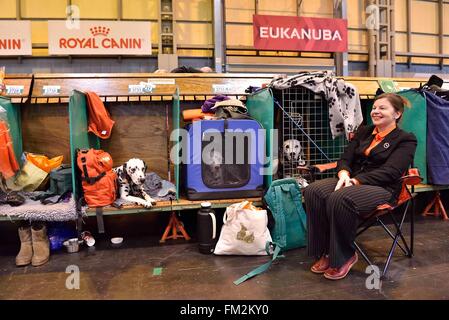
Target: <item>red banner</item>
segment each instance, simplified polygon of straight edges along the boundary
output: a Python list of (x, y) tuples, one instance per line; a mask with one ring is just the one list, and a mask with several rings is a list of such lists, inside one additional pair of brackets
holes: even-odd
[(253, 27), (254, 47), (259, 50), (307, 51), (324, 52), (345, 52), (348, 50), (347, 19), (312, 18), (308, 17), (284, 16), (258, 15), (253, 15)]

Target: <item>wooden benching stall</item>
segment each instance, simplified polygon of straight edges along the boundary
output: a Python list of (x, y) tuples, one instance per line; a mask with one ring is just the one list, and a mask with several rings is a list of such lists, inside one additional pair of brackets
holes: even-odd
[[(173, 182), (177, 189), (177, 198), (173, 201), (158, 202), (150, 209), (139, 206), (127, 206), (123, 208), (105, 207), (100, 210), (91, 208), (87, 209), (87, 216), (97, 216), (99, 230), (102, 230), (102, 215), (117, 215), (167, 211), (172, 212), (182, 210), (199, 208), (202, 201), (188, 201), (182, 195), (180, 176), (180, 165), (174, 164), (170, 159), (171, 148), (179, 148), (179, 136), (170, 141), (171, 131), (182, 127), (181, 112), (183, 108), (200, 107), (206, 98), (219, 94), (225, 94), (237, 97), (246, 96), (246, 103), (251, 116), (260, 122), (265, 129), (273, 129), (273, 100), (269, 89), (263, 89), (253, 94), (246, 93), (245, 90), (249, 85), (260, 86), (272, 79), (266, 77), (258, 81), (246, 77), (207, 76), (203, 75), (167, 74), (163, 77), (152, 74), (107, 74), (103, 75), (70, 75), (62, 81), (72, 88), (69, 105), (70, 133), (70, 153), (73, 173), (77, 178), (73, 180), (76, 198), (81, 199), (80, 182), (76, 167), (76, 150), (89, 148), (102, 149), (110, 153), (116, 167), (135, 157), (144, 160), (148, 166), (148, 170), (156, 173), (163, 179)], [(110, 139), (102, 140), (88, 132), (88, 115), (85, 94), (87, 90), (97, 93), (103, 100), (115, 123)], [(222, 208), (243, 199), (228, 199), (226, 200), (211, 200), (213, 208)], [(141, 83), (151, 83), (153, 88), (150, 92), (136, 92), (136, 86)], [(266, 146), (271, 146), (272, 137), (269, 133), (266, 137)], [(265, 177), (265, 186), (271, 184), (271, 175)], [(267, 158), (271, 159), (272, 149), (267, 147)], [(249, 199), (260, 204), (261, 198)], [(174, 151), (175, 159), (180, 153)], [(64, 97), (71, 93), (63, 92)], [(79, 220), (79, 231), (81, 228), (81, 220)], [(271, 167), (270, 159), (267, 165)]]

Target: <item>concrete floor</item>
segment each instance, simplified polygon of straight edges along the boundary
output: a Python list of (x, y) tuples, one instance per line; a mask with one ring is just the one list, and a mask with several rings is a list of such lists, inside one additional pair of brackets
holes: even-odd
[[(288, 251), (286, 257), (273, 265), (269, 271), (238, 286), (232, 282), (255, 267), (267, 261), (267, 257), (214, 256), (200, 254), (194, 241), (188, 243), (183, 240), (172, 241), (164, 245), (159, 245), (157, 239), (149, 237), (128, 236), (120, 247), (112, 247), (107, 238), (100, 239), (94, 248), (83, 247), (80, 252), (72, 254), (61, 252), (53, 253), (49, 262), (41, 267), (15, 267), (14, 262), (17, 246), (3, 246), (0, 255), (0, 299), (199, 299), (234, 299), (238, 300), (253, 299), (441, 299), (449, 299), (449, 223), (433, 218), (421, 218), (416, 224), (415, 255), (413, 259), (402, 256), (398, 249), (390, 269), (388, 278), (382, 282), (380, 290), (366, 288), (365, 282), (368, 276), (365, 272), (366, 264), (361, 258), (346, 279), (334, 282), (312, 273), (308, 270), (313, 260), (307, 257), (305, 248)], [(361, 237), (360, 242), (372, 256), (382, 258), (389, 244), (381, 228), (375, 227), (368, 235)], [(65, 270), (71, 264), (80, 268), (80, 288), (71, 290), (66, 289), (66, 280), (70, 275)]]

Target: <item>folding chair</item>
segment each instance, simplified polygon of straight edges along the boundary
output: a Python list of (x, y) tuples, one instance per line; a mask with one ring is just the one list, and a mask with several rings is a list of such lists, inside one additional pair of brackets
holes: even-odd
[[(401, 191), (395, 204), (393, 205), (386, 203), (378, 206), (373, 212), (362, 218), (357, 230), (356, 238), (362, 234), (375, 224), (379, 223), (393, 241), (389, 250), (387, 259), (385, 263), (381, 278), (384, 278), (386, 274), (397, 245), (401, 249), (406, 256), (410, 258), (413, 256), (414, 230), (414, 205), (413, 201), (416, 194), (414, 191), (414, 186), (420, 183), (422, 179), (417, 168), (409, 168), (406, 176), (401, 176), (402, 187)], [(306, 167), (299, 167), (299, 169), (310, 173), (312, 180), (316, 173), (325, 171), (336, 168), (337, 162), (317, 165)], [(402, 232), (402, 227), (410, 207), (412, 207), (412, 214), (410, 214), (410, 247)], [(354, 240), (354, 245), (356, 249), (362, 256), (369, 265), (374, 265), (358, 244)], [(388, 216), (392, 220), (394, 227), (392, 231), (384, 222), (383, 219)], [(404, 208), (399, 220), (394, 216), (394, 210), (404, 206)], [(401, 240), (402, 244), (398, 241)]]

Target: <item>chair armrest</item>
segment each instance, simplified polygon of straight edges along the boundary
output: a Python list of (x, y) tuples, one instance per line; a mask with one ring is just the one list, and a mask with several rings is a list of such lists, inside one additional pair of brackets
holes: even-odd
[(337, 162), (332, 162), (330, 163), (320, 164), (308, 166), (298, 166), (297, 169), (304, 171), (306, 171), (313, 174), (318, 172), (321, 173), (333, 169), (337, 167)]
[(320, 164), (314, 166), (318, 169), (318, 171), (322, 173), (323, 172), (328, 171), (337, 167), (337, 162), (330, 162), (332, 163)]
[(423, 179), (422, 178), (419, 173), (419, 170), (416, 168), (411, 168), (408, 170), (408, 174), (401, 177), (400, 180), (407, 185), (417, 185), (421, 183)]

